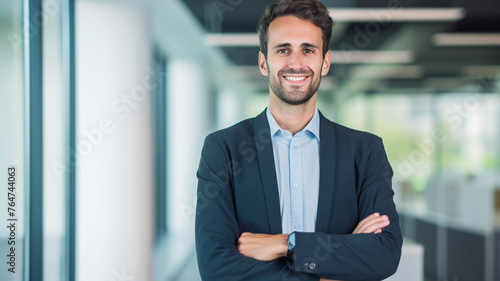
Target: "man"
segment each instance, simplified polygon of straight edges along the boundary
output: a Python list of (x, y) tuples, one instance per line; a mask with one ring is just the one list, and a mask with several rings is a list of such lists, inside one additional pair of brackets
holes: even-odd
[(316, 108), (316, 97), (321, 77), (327, 74), (330, 66), (329, 44), (333, 23), (325, 6), (314, 0), (284, 0), (268, 6), (258, 26), (261, 47), (258, 62), (261, 73), (269, 77), (269, 107), (257, 117), (243, 121), (231, 127), (211, 134), (206, 138), (197, 175), (199, 180), (196, 219), (196, 247), (200, 274), (203, 280), (369, 280), (382, 280), (396, 271), (400, 258), (402, 241), (391, 185), (392, 172), (380, 138), (370, 134), (349, 129), (327, 120)]

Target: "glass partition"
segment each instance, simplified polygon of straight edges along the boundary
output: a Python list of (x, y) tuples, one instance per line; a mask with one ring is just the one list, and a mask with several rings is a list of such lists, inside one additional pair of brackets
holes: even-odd
[(68, 173), (68, 164), (66, 158), (70, 150), (67, 143), (68, 127), (69, 121), (67, 117), (68, 93), (63, 91), (63, 58), (64, 53), (62, 49), (62, 14), (67, 5), (51, 0), (42, 0), (42, 9), (44, 17), (43, 37), (43, 135), (44, 197), (43, 207), (44, 261), (44, 280), (58, 281), (65, 280), (64, 271), (67, 266), (65, 256), (65, 224), (67, 212), (65, 208), (66, 184)]
[(28, 174), (25, 147), (28, 135), (25, 130), (26, 122), (26, 101), (23, 94), (23, 41), (22, 24), (23, 20), (22, 1), (14, 0), (0, 1), (0, 180), (1, 184), (0, 197), (0, 280), (11, 281), (23, 280), (25, 240), (25, 231), (24, 226), (28, 219), (25, 211), (27, 199), (26, 188)]

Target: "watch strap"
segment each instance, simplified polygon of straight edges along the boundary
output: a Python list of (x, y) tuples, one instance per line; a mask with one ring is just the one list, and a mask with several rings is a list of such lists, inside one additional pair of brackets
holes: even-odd
[(294, 260), (295, 252), (295, 232), (294, 232), (290, 234), (288, 238), (288, 248), (286, 257), (290, 260)]

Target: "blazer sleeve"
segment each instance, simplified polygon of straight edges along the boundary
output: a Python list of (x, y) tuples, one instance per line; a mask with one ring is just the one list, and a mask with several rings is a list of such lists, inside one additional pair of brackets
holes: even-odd
[(386, 156), (381, 139), (377, 137), (371, 144), (369, 150), (364, 152), (369, 154), (363, 174), (360, 179), (361, 183), (358, 199), (358, 207), (360, 220), (375, 212), (389, 216), (391, 224), (383, 229), (383, 233), (375, 234), (336, 234), (314, 233), (296, 233), (296, 261), (290, 265), (294, 272), (313, 274), (329, 279), (352, 280), (382, 280), (395, 273), (398, 266), (401, 254), (402, 238), (398, 215), (393, 200), (394, 193), (391, 186), (392, 171)]
[(283, 281), (320, 280), (313, 274), (293, 272), (289, 268), (285, 259), (280, 259), (268, 262), (260, 261), (241, 255), (236, 248), (236, 243), (240, 235), (238, 224), (235, 212), (232, 179), (233, 174), (230, 162), (229, 153), (225, 151), (213, 135), (209, 135), (205, 140), (197, 175), (198, 179), (197, 200), (195, 230), (196, 250), (199, 270), (202, 280), (206, 281), (235, 280)]

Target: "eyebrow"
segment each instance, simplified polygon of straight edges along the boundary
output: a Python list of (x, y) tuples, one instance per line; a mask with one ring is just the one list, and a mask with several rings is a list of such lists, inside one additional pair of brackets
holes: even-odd
[(309, 43), (305, 43), (301, 44), (302, 47), (306, 47), (311, 48), (319, 49), (319, 47), (313, 44)]
[[(291, 44), (289, 43), (279, 43), (272, 48), (274, 49), (286, 47), (291, 47)], [(305, 47), (319, 49), (319, 47), (313, 44), (309, 43), (303, 43), (302, 42), (301, 47)]]

